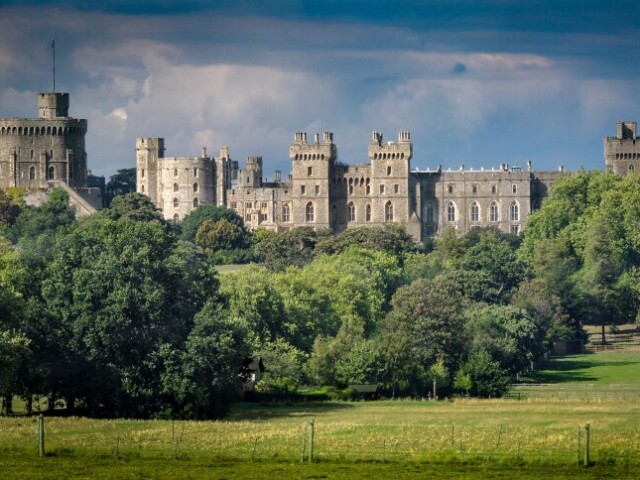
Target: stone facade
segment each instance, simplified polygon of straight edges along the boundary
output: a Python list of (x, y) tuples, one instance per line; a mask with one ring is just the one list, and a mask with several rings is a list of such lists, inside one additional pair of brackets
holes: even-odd
[[(85, 136), (87, 132), (87, 120), (69, 117), (69, 93), (48, 92), (38, 94), (38, 102), (39, 118), (0, 118), (0, 189), (23, 188), (29, 196), (39, 190), (47, 190), (54, 187), (70, 188), (89, 203), (89, 207), (100, 206), (102, 200), (99, 190), (87, 186), (87, 156), (85, 150)], [(80, 214), (87, 213), (87, 204), (78, 205)]]
[[(239, 169), (237, 162), (230, 161), (227, 147), (223, 148), (218, 158), (171, 158), (163, 158), (164, 140), (158, 139), (137, 139), (138, 192), (147, 194), (164, 213), (166, 219), (180, 220), (198, 204), (225, 205), (238, 212), (250, 229), (263, 228), (281, 230), (303, 225), (340, 231), (353, 226), (381, 226), (390, 222), (403, 223), (411, 235), (418, 241), (451, 227), (463, 234), (480, 227), (492, 227), (515, 234), (521, 233), (530, 214), (540, 208), (552, 185), (568, 173), (561, 167), (556, 171), (534, 171), (530, 162), (523, 168), (504, 165), (492, 170), (470, 170), (463, 167), (455, 171), (438, 169), (423, 171), (412, 169), (413, 147), (409, 131), (401, 131), (396, 142), (384, 142), (382, 133), (373, 132), (368, 148), (368, 163), (348, 164), (339, 162), (333, 133), (316, 134), (311, 142), (303, 131), (296, 133), (289, 150), (292, 169), (287, 181), (283, 181), (280, 172), (276, 171), (274, 181), (267, 181), (263, 176), (262, 157), (249, 157), (244, 169)], [(636, 123), (618, 122), (618, 136), (605, 139), (605, 156), (607, 168), (621, 175), (640, 166), (640, 141), (636, 147)], [(198, 192), (194, 191), (195, 168), (200, 171)]]

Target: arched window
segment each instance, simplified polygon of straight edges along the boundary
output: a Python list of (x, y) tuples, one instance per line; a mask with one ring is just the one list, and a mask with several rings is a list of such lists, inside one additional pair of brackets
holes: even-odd
[(371, 205), (369, 204), (366, 205), (365, 214), (365, 220), (366, 222), (370, 222), (371, 220)]
[(511, 203), (510, 208), (510, 220), (513, 221), (519, 221), (519, 207), (518, 203), (514, 201), (514, 202)]
[(517, 194), (517, 184), (512, 184), (512, 192), (513, 194)]
[(36, 171), (35, 166), (31, 166), (29, 170), (29, 179), (31, 180), (35, 180), (35, 175)]
[(447, 221), (451, 222), (455, 222), (456, 220), (456, 207), (454, 202), (449, 202), (447, 206)]
[(432, 203), (428, 203), (426, 207), (426, 219), (427, 223), (434, 223), (434, 207)]
[(55, 178), (55, 168), (54, 166), (50, 166), (48, 170), (48, 180), (54, 180)]
[(176, 169), (178, 168), (174, 169), (174, 177), (177, 177), (178, 175), (178, 169)]
[(480, 218), (480, 208), (478, 203), (474, 201), (471, 205), (471, 211), (470, 209), (471, 217), (471, 221), (474, 222), (478, 222)]
[(180, 217), (178, 213), (175, 213), (173, 217), (173, 221), (176, 223), (178, 223), (180, 219)]
[(490, 222), (498, 222), (499, 218), (499, 208), (497, 202), (495, 202), (495, 201), (491, 203), (490, 208)]
[(282, 208), (282, 221), (285, 222), (289, 222), (290, 220), (290, 207), (288, 203), (285, 203)]
[(198, 198), (194, 198), (193, 201), (193, 208), (197, 208), (199, 205), (199, 200)]
[(633, 170), (634, 172), (634, 166), (633, 164), (629, 164), (628, 169), (628, 171), (632, 172)]
[(179, 200), (178, 198), (174, 198), (173, 200), (173, 204), (174, 208), (178, 208), (179, 206)]
[(312, 202), (309, 202), (306, 206), (306, 221), (309, 222), (314, 222), (314, 206)]
[(198, 192), (199, 186), (198, 188), (198, 183), (194, 183), (193, 186), (193, 191), (194, 193)]
[(179, 190), (179, 185), (176, 183), (174, 183), (173, 186), (173, 190), (174, 192), (178, 192)]
[(348, 205), (348, 221), (350, 222), (354, 222), (356, 219), (356, 210), (354, 205), (351, 201)]
[(145, 170), (143, 169), (141, 169), (141, 178), (144, 178), (145, 176)]
[(492, 194), (495, 194), (497, 190), (496, 185), (492, 185)]
[(144, 194), (145, 192), (145, 186), (143, 185), (141, 185), (141, 193)]
[(385, 221), (388, 222), (392, 222), (393, 220), (393, 206), (391, 202), (392, 201), (388, 201), (385, 206)]

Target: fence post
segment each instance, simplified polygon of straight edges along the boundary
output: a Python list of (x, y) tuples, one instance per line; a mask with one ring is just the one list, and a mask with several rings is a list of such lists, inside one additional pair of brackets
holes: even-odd
[(255, 456), (257, 446), (258, 438), (259, 437), (256, 437), (254, 443), (251, 460), (253, 463)]
[(577, 465), (579, 466), (581, 463), (581, 428), (579, 425), (577, 428)]
[(315, 420), (311, 420), (310, 425), (311, 430), (310, 439), (310, 448), (309, 463), (313, 462), (314, 454), (314, 445), (315, 425)]
[(450, 439), (451, 447), (453, 450), (455, 447), (455, 437), (454, 424), (452, 424), (451, 427), (451, 435)]
[(305, 422), (304, 427), (301, 454), (301, 458), (299, 462), (304, 463), (305, 456), (306, 450), (306, 443), (308, 426), (308, 422)]
[(44, 418), (42, 413), (38, 417), (37, 427), (38, 449), (38, 453), (40, 457), (45, 456), (45, 445), (44, 422)]
[(585, 428), (585, 447), (584, 466), (586, 467), (590, 466), (590, 425), (586, 423)]

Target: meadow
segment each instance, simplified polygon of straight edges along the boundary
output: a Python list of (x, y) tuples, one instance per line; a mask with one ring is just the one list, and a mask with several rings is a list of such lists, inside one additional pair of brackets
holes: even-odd
[[(625, 381), (629, 389), (640, 383), (633, 371), (640, 359), (640, 355), (596, 354), (556, 359), (538, 374), (556, 388), (556, 394), (517, 400), (512, 399), (431, 401), (405, 400), (370, 402), (327, 402), (288, 404), (238, 404), (225, 421), (169, 421), (107, 420), (49, 417), (45, 419), (47, 456), (39, 459), (35, 443), (36, 419), (27, 417), (0, 418), (0, 468), (11, 478), (382, 478), (391, 475), (399, 479), (429, 474), (430, 478), (497, 478), (637, 478), (640, 473), (640, 400), (638, 396), (619, 399), (603, 396), (563, 396), (561, 389), (572, 391), (581, 383), (606, 388), (613, 381)], [(300, 464), (304, 444), (307, 462), (310, 443), (309, 429), (305, 439), (305, 425), (313, 419), (315, 424), (313, 463)], [(590, 424), (590, 468), (584, 468), (585, 425)]]

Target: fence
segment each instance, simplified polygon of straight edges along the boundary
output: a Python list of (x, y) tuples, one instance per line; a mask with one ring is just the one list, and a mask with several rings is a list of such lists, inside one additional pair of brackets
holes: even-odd
[(626, 384), (573, 384), (569, 390), (566, 386), (555, 384), (521, 384), (514, 386), (503, 398), (515, 400), (525, 400), (538, 399), (554, 401), (564, 401), (582, 400), (586, 402), (596, 402), (616, 400), (635, 400), (640, 399), (640, 385)]
[[(47, 439), (46, 450), (48, 454), (61, 455), (111, 456), (115, 458), (148, 457), (175, 459), (207, 458), (211, 460), (312, 462), (317, 461), (397, 461), (541, 463), (589, 465), (593, 463), (621, 464), (627, 466), (640, 466), (640, 431), (636, 428), (612, 431), (599, 430), (597, 424), (534, 428), (515, 425), (502, 425), (492, 428), (453, 424), (441, 425), (412, 425), (404, 423), (377, 425), (324, 424), (316, 420), (297, 421), (282, 429), (269, 428), (268, 422), (241, 422), (87, 421), (83, 419), (65, 419), (46, 418)], [(0, 456), (9, 451), (32, 452), (34, 457), (45, 452), (43, 420), (36, 421), (0, 418)]]

